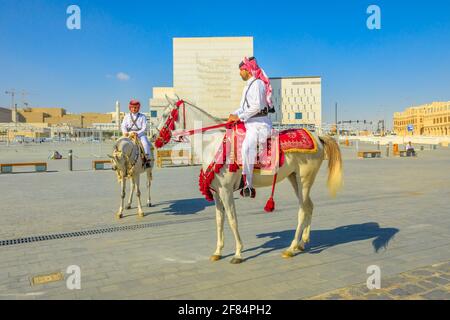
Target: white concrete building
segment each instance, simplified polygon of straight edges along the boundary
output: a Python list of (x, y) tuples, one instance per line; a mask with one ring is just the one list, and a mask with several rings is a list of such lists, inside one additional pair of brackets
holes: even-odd
[(168, 105), (167, 98), (166, 100), (166, 95), (171, 98), (175, 100), (175, 92), (173, 87), (154, 87), (152, 97), (149, 102), (150, 111), (149, 114), (149, 122), (150, 126), (156, 127), (161, 119), (163, 112)]
[(272, 121), (276, 124), (292, 126), (320, 127), (322, 120), (321, 87), (321, 77), (314, 76), (312, 77), (294, 77), (270, 78), (273, 89), (273, 94), (272, 98), (276, 113), (271, 115)]
[(232, 111), (239, 107), (242, 91), (245, 84), (240, 77), (238, 66), (244, 56), (253, 56), (253, 37), (209, 37), (205, 38), (173, 38), (173, 83), (175, 92), (182, 98), (193, 103), (215, 116), (226, 119)]

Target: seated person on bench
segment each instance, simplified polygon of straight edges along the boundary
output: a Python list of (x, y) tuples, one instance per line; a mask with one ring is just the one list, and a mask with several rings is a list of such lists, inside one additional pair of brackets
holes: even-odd
[(407, 144), (406, 149), (406, 154), (408, 157), (413, 156), (415, 156), (415, 151), (413, 146), (412, 145), (411, 141)]

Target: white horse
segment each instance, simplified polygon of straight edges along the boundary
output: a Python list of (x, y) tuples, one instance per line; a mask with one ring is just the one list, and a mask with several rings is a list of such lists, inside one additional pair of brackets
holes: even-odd
[[(287, 178), (292, 185), (299, 202), (298, 221), (294, 238), (289, 248), (283, 252), (282, 256), (289, 259), (305, 248), (305, 244), (310, 241), (310, 232), (313, 209), (313, 203), (310, 197), (310, 191), (326, 154), (329, 160), (328, 169), (328, 188), (333, 198), (342, 186), (342, 161), (339, 146), (333, 138), (326, 136), (320, 137), (313, 135), (318, 147), (317, 153), (285, 153), (285, 164), (278, 170), (277, 183)], [(222, 250), (224, 246), (224, 216), (227, 215), (229, 224), (234, 236), (236, 245), (235, 254), (230, 263), (237, 264), (243, 262), (242, 254), (243, 246), (239, 232), (234, 198), (233, 193), (238, 190), (241, 182), (242, 171), (230, 172), (226, 164), (215, 177), (211, 185), (216, 206), (217, 240), (216, 250), (211, 257), (210, 261), (219, 261), (222, 257)], [(197, 136), (194, 136), (194, 144), (193, 151), (196, 157), (202, 161), (204, 171), (212, 161), (223, 139), (225, 130), (214, 130), (216, 131), (204, 134), (200, 142), (195, 142)], [(180, 115), (175, 123), (176, 130), (183, 127), (192, 128), (202, 120), (202, 127), (218, 124), (223, 122), (197, 107), (185, 102), (185, 110), (179, 112)], [(253, 182), (255, 188), (272, 186), (274, 176), (268, 175), (261, 175), (255, 172)], [(173, 109), (183, 107), (177, 105), (175, 101), (166, 97), (170, 104), (163, 114), (158, 130), (162, 130)]]
[(141, 201), (140, 180), (140, 175), (146, 171), (147, 177), (147, 183), (148, 193), (147, 206), (151, 208), (151, 189), (153, 160), (151, 163), (151, 167), (147, 169), (144, 168), (142, 159), (140, 155), (140, 149), (136, 141), (136, 138), (131, 138), (121, 137), (116, 143), (114, 147), (112, 157), (110, 154), (113, 169), (117, 175), (118, 181), (121, 187), (121, 199), (119, 211), (116, 214), (116, 218), (120, 219), (123, 218), (124, 202), (126, 194), (126, 182), (127, 178), (131, 180), (130, 189), (130, 194), (126, 209), (131, 209), (132, 199), (135, 190), (138, 201), (138, 216), (142, 218), (144, 214)]

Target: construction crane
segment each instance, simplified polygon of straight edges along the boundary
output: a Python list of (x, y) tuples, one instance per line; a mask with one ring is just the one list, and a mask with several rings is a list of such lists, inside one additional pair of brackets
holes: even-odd
[(15, 97), (16, 93), (15, 89), (13, 89), (5, 91), (5, 94), (10, 95), (11, 95), (11, 104), (12, 120), (15, 124), (17, 121), (17, 107), (15, 103)]

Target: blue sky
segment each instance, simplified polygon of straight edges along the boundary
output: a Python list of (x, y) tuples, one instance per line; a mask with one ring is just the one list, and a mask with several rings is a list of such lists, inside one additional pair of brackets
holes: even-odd
[[(0, 106), (9, 107), (10, 99), (3, 91), (12, 88), (30, 91), (29, 102), (36, 106), (61, 106), (72, 112), (105, 112), (113, 110), (115, 99), (125, 104), (133, 96), (147, 102), (153, 86), (172, 86), (172, 38), (199, 36), (254, 36), (255, 55), (270, 76), (319, 75), (323, 77), (323, 118), (326, 123), (334, 120), (334, 101), (339, 102), (340, 118), (346, 120), (391, 118), (392, 113), (411, 105), (450, 99), (450, 0), (410, 1), (403, 0), (289, 1), (219, 1), (137, 1), (77, 0), (70, 1), (54, 0), (0, 0)], [(381, 7), (382, 30), (370, 31), (366, 26), (366, 8), (373, 3)], [(66, 8), (74, 3), (81, 8), (82, 29), (71, 31), (66, 28)], [(120, 72), (130, 75), (130, 80), (122, 81), (115, 76)]]

